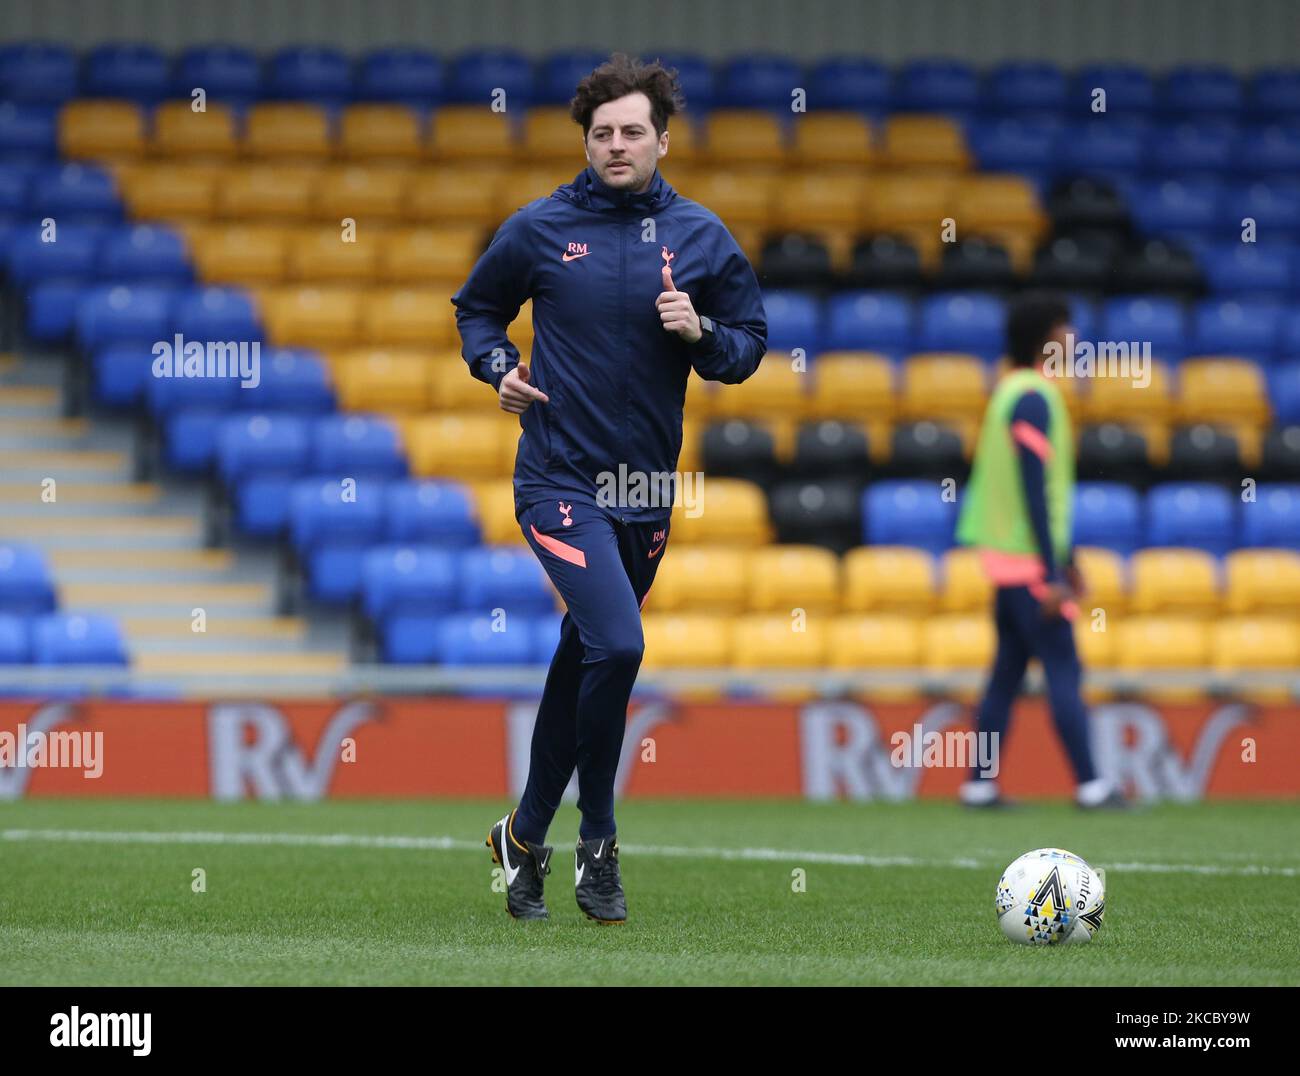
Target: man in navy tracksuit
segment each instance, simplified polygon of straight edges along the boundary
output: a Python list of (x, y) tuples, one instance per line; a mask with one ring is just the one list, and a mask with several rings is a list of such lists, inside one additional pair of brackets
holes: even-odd
[[(766, 348), (766, 319), (753, 268), (715, 213), (677, 195), (656, 169), (668, 146), (667, 121), (683, 104), (672, 72), (616, 54), (579, 85), (570, 112), (582, 127), (589, 166), (570, 183), (517, 211), (504, 223), (453, 300), (465, 358), (473, 375), (497, 388), (501, 408), (522, 417), (513, 485), (520, 528), (568, 606), (534, 727), (528, 780), (519, 806), (492, 827), (487, 843), (506, 874), (508, 911), (517, 918), (546, 918), (542, 881), (550, 868), (546, 832), (576, 767), (581, 821), (575, 860), (576, 897), (581, 910), (599, 922), (623, 922), (627, 917), (615, 842), (614, 787), (630, 696), (644, 650), (640, 610), (667, 545), (687, 379), (692, 369), (707, 380), (736, 384), (754, 373)], [(524, 364), (505, 331), (527, 299), (533, 299), (534, 340), (530, 362)]]

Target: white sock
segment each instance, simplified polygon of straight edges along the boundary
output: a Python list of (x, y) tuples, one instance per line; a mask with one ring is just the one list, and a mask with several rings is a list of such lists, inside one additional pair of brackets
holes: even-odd
[(969, 805), (981, 805), (989, 803), (997, 799), (999, 794), (997, 781), (989, 779), (965, 781), (960, 787), (959, 796), (962, 803)]
[(1093, 806), (1103, 801), (1113, 790), (1114, 786), (1110, 778), (1098, 777), (1090, 781), (1084, 782), (1076, 787), (1076, 801), (1083, 806)]

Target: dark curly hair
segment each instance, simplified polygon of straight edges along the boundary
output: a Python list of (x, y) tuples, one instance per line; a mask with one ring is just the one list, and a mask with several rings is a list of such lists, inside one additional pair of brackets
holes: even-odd
[(642, 92), (650, 100), (652, 122), (657, 135), (662, 135), (667, 128), (669, 117), (684, 109), (685, 100), (678, 82), (676, 69), (665, 69), (659, 61), (645, 63), (622, 52), (617, 52), (579, 83), (570, 105), (571, 117), (583, 127), (584, 138), (589, 134), (593, 113), (600, 105), (635, 92)]

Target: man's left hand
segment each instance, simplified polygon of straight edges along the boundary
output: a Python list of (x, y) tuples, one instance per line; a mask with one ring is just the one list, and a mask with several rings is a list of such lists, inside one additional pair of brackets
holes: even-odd
[(664, 329), (677, 334), (688, 343), (695, 343), (702, 337), (702, 331), (699, 318), (688, 295), (675, 289), (670, 268), (666, 266), (662, 270), (663, 290), (656, 301)]

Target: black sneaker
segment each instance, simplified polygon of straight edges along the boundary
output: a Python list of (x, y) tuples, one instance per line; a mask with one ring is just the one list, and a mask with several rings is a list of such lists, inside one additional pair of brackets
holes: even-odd
[(602, 924), (621, 923), (628, 918), (618, 859), (618, 847), (615, 834), (601, 838), (595, 838), (588, 841), (578, 840), (575, 852), (575, 891), (578, 906), (590, 918)]
[(549, 846), (541, 846), (525, 841), (523, 851), (515, 839), (509, 835), (509, 827), (514, 815), (513, 811), (492, 827), (485, 843), (491, 849), (493, 862), (503, 866), (506, 881), (507, 909), (511, 916), (517, 919), (548, 919), (548, 914), (543, 897), (544, 877), (550, 873), (550, 857), (553, 849)]

